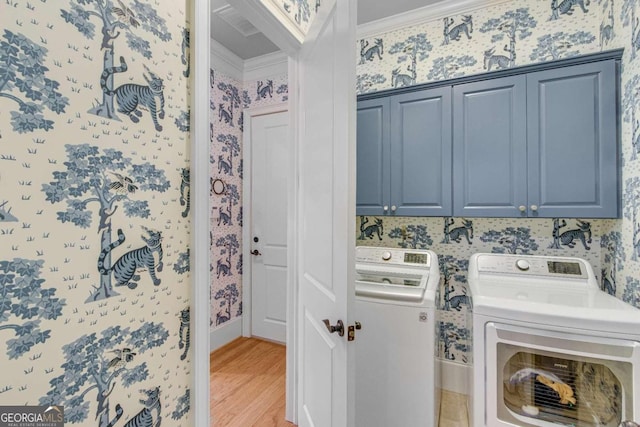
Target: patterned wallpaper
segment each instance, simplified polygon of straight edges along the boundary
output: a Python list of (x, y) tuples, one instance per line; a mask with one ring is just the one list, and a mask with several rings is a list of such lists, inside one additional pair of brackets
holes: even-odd
[[(640, 152), (640, 118), (635, 112), (640, 104), (640, 64), (637, 53), (640, 48), (640, 28), (635, 24), (640, 1), (636, 0), (604, 0), (551, 2), (544, 0), (522, 2), (516, 0), (358, 40), (357, 89), (359, 94), (592, 53), (616, 48), (625, 47), (622, 70), (622, 108), (623, 218), (619, 220), (593, 220), (574, 218), (540, 219), (472, 218), (394, 218), (356, 217), (357, 245), (373, 245), (399, 247), (431, 248), (439, 255), (441, 275), (439, 308), (442, 316), (440, 331), (440, 358), (466, 363), (470, 341), (464, 318), (468, 307), (466, 276), (469, 256), (476, 252), (522, 253), (584, 257), (592, 264), (604, 290), (640, 308), (640, 217), (640, 171), (636, 155)], [(554, 227), (566, 237), (554, 239)]]
[(8, 0), (2, 4), (2, 27), (0, 31), (0, 335), (2, 342), (0, 349), (0, 405), (65, 405), (66, 423), (105, 426), (111, 423), (145, 425), (190, 425), (189, 281), (189, 87), (189, 33), (184, 2), (173, 3), (144, 0), (101, 0), (27, 1)]
[[(233, 319), (242, 316), (242, 190), (243, 166), (242, 155), (243, 109), (253, 108), (286, 101), (288, 97), (288, 82), (286, 74), (254, 81), (242, 82), (217, 72), (212, 68), (210, 81), (211, 91), (210, 119), (211, 143), (210, 149), (211, 211), (210, 237), (211, 241), (211, 312), (210, 327), (214, 329)], [(218, 195), (213, 192), (213, 182), (219, 179), (225, 183), (225, 193)]]
[(268, 0), (277, 6), (289, 19), (294, 24), (305, 34), (307, 33), (320, 6), (322, 0)]

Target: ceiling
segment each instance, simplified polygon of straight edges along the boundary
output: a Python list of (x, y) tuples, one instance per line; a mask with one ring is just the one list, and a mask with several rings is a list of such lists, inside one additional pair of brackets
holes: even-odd
[[(269, 40), (231, 7), (226, 0), (210, 0), (211, 18), (211, 37), (239, 57), (244, 60), (278, 51), (278, 47)], [(364, 24), (426, 6), (443, 0), (358, 0), (358, 24)]]

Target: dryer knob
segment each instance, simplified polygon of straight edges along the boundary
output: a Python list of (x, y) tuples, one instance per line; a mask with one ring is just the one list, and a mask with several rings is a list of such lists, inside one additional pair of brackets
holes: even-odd
[(390, 251), (384, 251), (382, 255), (382, 260), (387, 261), (389, 261), (391, 259), (392, 255)]
[(516, 261), (516, 265), (518, 269), (522, 271), (526, 271), (529, 270), (530, 266), (529, 262), (523, 259), (520, 259)]

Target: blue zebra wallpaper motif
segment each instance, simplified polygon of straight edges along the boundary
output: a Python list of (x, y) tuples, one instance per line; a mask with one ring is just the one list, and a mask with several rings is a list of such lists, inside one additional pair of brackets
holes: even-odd
[[(242, 82), (211, 69), (210, 77), (210, 179), (211, 183), (210, 202), (211, 209), (210, 224), (211, 317), (210, 326), (214, 329), (242, 316), (242, 228), (243, 224), (242, 209), (243, 162), (242, 155), (242, 141), (244, 126), (244, 109), (285, 102), (288, 98), (288, 81), (286, 75), (278, 75), (254, 81)], [(226, 185), (223, 194), (216, 194), (213, 190), (213, 185), (216, 180), (220, 180)]]
[(476, 218), (356, 217), (356, 244), (433, 249), (439, 256), (441, 275), (439, 307), (442, 319), (440, 334), (439, 354), (443, 359), (464, 363), (468, 360), (469, 334), (464, 321), (468, 306), (467, 270), (469, 257), (476, 252), (518, 253), (575, 256), (587, 259), (593, 266), (603, 290), (640, 308), (640, 248), (640, 166), (637, 159), (640, 148), (640, 118), (636, 112), (640, 98), (640, 65), (636, 59), (640, 44), (640, 28), (636, 25), (639, 0), (593, 0), (589, 2), (507, 1), (489, 7), (472, 9), (456, 15), (384, 33), (368, 34), (357, 42), (357, 90), (359, 94), (564, 58), (618, 48), (625, 48), (621, 78), (622, 218), (618, 220), (594, 220), (583, 218), (532, 219)]
[(0, 405), (65, 405), (66, 423), (103, 426), (131, 424), (190, 425), (190, 351), (188, 346), (190, 290), (189, 242), (190, 238), (189, 201), (189, 35), (186, 5), (149, 0), (75, 0), (28, 2), (9, 0), (2, 7), (2, 27), (0, 31), (0, 338), (4, 339), (1, 353)]

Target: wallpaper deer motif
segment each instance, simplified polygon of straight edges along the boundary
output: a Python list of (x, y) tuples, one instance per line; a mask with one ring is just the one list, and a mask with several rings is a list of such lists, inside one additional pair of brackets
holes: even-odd
[(2, 4), (2, 27), (0, 31), (0, 336), (4, 341), (0, 357), (3, 373), (0, 383), (0, 405), (65, 405), (66, 423), (103, 426), (125, 424), (151, 402), (153, 422), (171, 425), (190, 425), (190, 389), (191, 354), (178, 347), (187, 320), (182, 312), (190, 303), (188, 256), (191, 224), (185, 210), (188, 200), (189, 131), (189, 28), (185, 3), (164, 3), (152, 0), (75, 0), (30, 2), (9, 0)]

